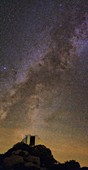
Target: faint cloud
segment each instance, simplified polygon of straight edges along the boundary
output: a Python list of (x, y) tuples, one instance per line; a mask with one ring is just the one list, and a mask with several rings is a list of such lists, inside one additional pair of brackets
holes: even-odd
[(2, 109), (1, 107), (0, 114), (0, 120), (2, 120), (6, 118), (7, 116), (7, 111), (4, 111), (3, 107)]

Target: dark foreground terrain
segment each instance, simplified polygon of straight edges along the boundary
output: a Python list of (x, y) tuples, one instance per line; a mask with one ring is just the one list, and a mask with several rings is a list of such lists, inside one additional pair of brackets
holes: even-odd
[(37, 145), (32, 147), (32, 146), (27, 145), (22, 142), (20, 142), (15, 145), (5, 153), (4, 154), (0, 154), (0, 170), (88, 170), (88, 167), (80, 167), (80, 164), (74, 160), (71, 160), (64, 163), (63, 164), (56, 161), (53, 156), (50, 150), (43, 145)]

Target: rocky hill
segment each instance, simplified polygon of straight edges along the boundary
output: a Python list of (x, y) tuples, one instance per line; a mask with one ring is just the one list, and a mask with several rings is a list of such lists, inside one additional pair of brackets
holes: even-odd
[(38, 145), (33, 147), (23, 143), (24, 142), (20, 142), (15, 145), (4, 154), (0, 155), (0, 170), (4, 169), (13, 170), (11, 169), (15, 170), (20, 169), (24, 170), (25, 168), (25, 170), (36, 169), (40, 169), (40, 167), (43, 167), (50, 168), (56, 161), (53, 157), (51, 152), (50, 149), (47, 148), (43, 145)]
[(80, 164), (74, 160), (68, 161), (63, 164), (60, 163), (55, 160), (50, 150), (43, 145), (30, 146), (22, 142), (15, 144), (14, 146), (5, 153), (0, 155), (0, 170), (81, 170), (88, 170), (88, 168), (86, 167), (80, 168)]

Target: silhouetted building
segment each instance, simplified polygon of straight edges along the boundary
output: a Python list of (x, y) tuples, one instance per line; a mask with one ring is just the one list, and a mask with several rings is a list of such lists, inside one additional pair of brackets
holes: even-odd
[(34, 146), (35, 144), (35, 136), (30, 135), (26, 135), (24, 139), (21, 141), (24, 142), (26, 144), (31, 145), (29, 146)]

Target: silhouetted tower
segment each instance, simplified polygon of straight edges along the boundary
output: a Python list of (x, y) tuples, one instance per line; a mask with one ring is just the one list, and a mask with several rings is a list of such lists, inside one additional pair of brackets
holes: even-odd
[(24, 139), (21, 141), (24, 142), (26, 144), (31, 145), (29, 146), (34, 146), (35, 144), (35, 136), (31, 135), (26, 135)]

